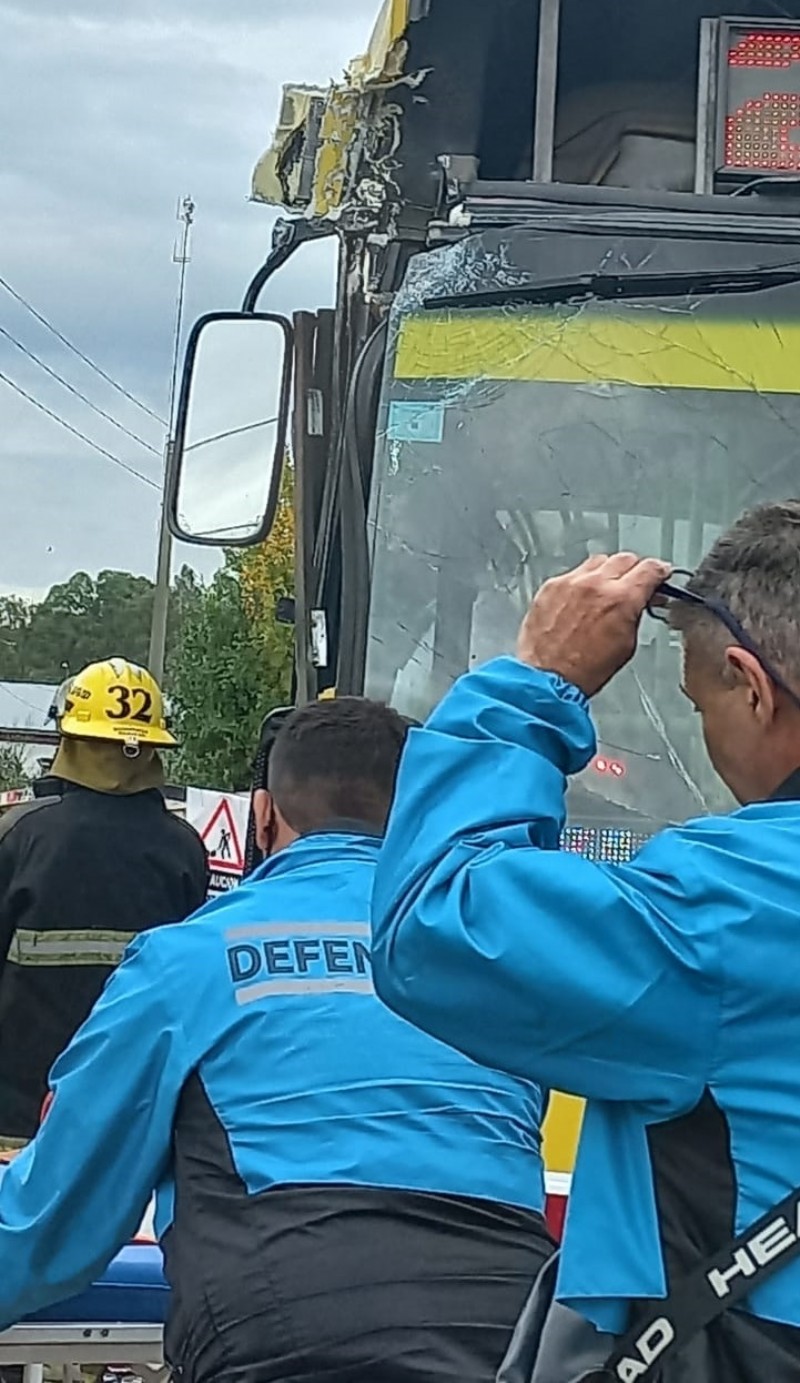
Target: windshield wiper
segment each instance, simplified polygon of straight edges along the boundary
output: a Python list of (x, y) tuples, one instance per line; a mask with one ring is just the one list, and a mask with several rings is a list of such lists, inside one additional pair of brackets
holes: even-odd
[(639, 297), (672, 297), (691, 294), (746, 293), (800, 282), (800, 266), (785, 265), (742, 270), (716, 270), (685, 272), (611, 274), (591, 273), (568, 279), (548, 280), (517, 286), (431, 297), (424, 300), (423, 307), (430, 311), (451, 308), (549, 304), (594, 299), (610, 300)]

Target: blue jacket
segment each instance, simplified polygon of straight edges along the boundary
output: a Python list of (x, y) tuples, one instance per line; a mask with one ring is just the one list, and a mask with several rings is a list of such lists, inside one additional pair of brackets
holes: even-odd
[[(408, 1189), (480, 1198), (538, 1210), (544, 1197), (539, 1133), (542, 1099), (538, 1086), (487, 1070), (400, 1020), (376, 999), (371, 979), (369, 909), (379, 839), (331, 833), (305, 838), (265, 864), (246, 885), (205, 907), (185, 924), (156, 930), (133, 943), (89, 1019), (53, 1070), (54, 1100), (37, 1138), (0, 1176), (0, 1327), (84, 1288), (136, 1232), (154, 1187), (157, 1193), (156, 1230), (161, 1239), (192, 1198), (181, 1187), (179, 1158), (207, 1185), (211, 1158), (197, 1144), (197, 1124), (185, 1135), (190, 1094), (206, 1125), (212, 1116), (222, 1135), (220, 1157), (233, 1163), (229, 1180), (247, 1198), (287, 1184), (331, 1184)], [(214, 1233), (200, 1215), (194, 1252), (226, 1234), (224, 1206)]]
[[(596, 749), (588, 704), (577, 688), (504, 657), (462, 678), (422, 730), (413, 731), (403, 761), (394, 809), (379, 865), (373, 903), (373, 961), (376, 990), (397, 1012), (479, 1061), (589, 1099), (574, 1181), (559, 1278), (558, 1297), (605, 1331), (622, 1330), (629, 1300), (665, 1295), (664, 1258), (653, 1149), (685, 1128), (671, 1122), (701, 1109), (722, 1121), (722, 1150), (697, 1173), (698, 1151), (687, 1134), (673, 1176), (672, 1194), (701, 1206), (730, 1171), (731, 1203), (710, 1235), (709, 1254), (757, 1219), (800, 1182), (800, 801), (774, 801), (664, 832), (649, 842), (628, 866), (601, 865), (558, 850), (567, 776), (585, 768)], [(753, 1312), (778, 1323), (800, 1326), (800, 1263), (784, 1270), (751, 1297)], [(696, 1226), (683, 1223), (690, 1243)]]

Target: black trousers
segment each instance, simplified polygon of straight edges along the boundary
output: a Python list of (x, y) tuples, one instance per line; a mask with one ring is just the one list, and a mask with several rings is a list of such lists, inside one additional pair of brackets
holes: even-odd
[(212, 1249), (197, 1244), (195, 1289), (185, 1279), (167, 1238), (167, 1271), (173, 1286), (173, 1314), (167, 1330), (167, 1354), (182, 1383), (423, 1383), (493, 1383), (534, 1278), (554, 1248), (541, 1216), (512, 1207), (440, 1196), (346, 1188), (300, 1187), (266, 1193), (251, 1223), (250, 1245), (241, 1240), (235, 1286), (223, 1285), (222, 1263), (210, 1278), (198, 1258)]

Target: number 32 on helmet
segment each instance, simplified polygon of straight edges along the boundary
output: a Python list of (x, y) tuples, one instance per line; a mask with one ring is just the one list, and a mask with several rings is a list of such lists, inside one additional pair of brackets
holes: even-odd
[(89, 666), (68, 681), (60, 691), (59, 700), (64, 699), (57, 713), (60, 733), (67, 737), (117, 742), (127, 745), (147, 744), (156, 747), (174, 747), (177, 742), (168, 727), (164, 697), (156, 681), (146, 669), (122, 659), (111, 659)]

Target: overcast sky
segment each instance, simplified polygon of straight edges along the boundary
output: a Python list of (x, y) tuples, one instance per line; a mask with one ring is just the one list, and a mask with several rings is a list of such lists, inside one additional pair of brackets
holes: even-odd
[[(101, 367), (162, 417), (166, 411), (178, 270), (171, 262), (179, 197), (190, 193), (197, 208), (187, 301), (187, 320), (206, 310), (238, 306), (244, 287), (268, 245), (274, 214), (248, 202), (251, 170), (272, 136), (283, 81), (326, 82), (366, 45), (380, 0), (0, 0), (0, 118), (5, 135), (0, 170), (0, 276)], [(112, 567), (153, 575), (160, 493), (67, 434), (0, 380), (0, 591), (39, 592), (76, 571)], [(0, 287), (0, 327), (160, 453), (164, 437), (159, 424), (121, 397), (57, 342), (22, 306)], [(0, 334), (0, 372), (126, 464), (159, 482), (161, 460), (90, 411)], [(328, 246), (309, 246), (274, 280), (260, 305), (283, 312), (328, 304), (333, 296), (333, 269)]]

